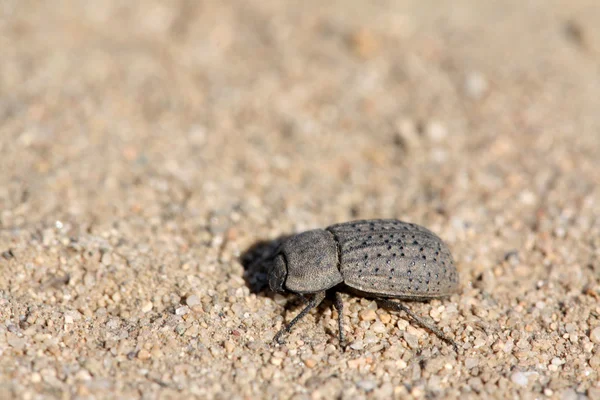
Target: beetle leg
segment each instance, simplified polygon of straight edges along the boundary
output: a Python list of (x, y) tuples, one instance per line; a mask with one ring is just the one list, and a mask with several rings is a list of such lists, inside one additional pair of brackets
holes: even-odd
[(432, 332), (441, 339), (452, 345), (456, 353), (458, 353), (458, 347), (455, 341), (447, 337), (439, 328), (415, 314), (407, 307), (400, 303), (391, 301), (387, 299), (379, 298), (376, 300), (381, 303), (385, 306), (389, 307), (398, 311), (403, 311), (411, 317), (418, 324), (422, 327), (427, 329)]
[(282, 335), (290, 331), (293, 326), (308, 313), (312, 309), (318, 306), (322, 302), (325, 297), (325, 291), (315, 293), (309, 301), (307, 306), (288, 324), (278, 332), (275, 336), (273, 340), (279, 344), (283, 344)]
[(343, 301), (340, 292), (335, 292), (335, 300), (334, 305), (338, 313), (339, 340), (339, 343), (342, 348), (345, 347), (345, 337), (343, 325)]

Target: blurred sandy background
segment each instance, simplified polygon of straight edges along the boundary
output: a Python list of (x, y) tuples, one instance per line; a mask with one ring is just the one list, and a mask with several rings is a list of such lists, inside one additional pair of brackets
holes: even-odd
[[(600, 9), (597, 0), (559, 1), (233, 1), (1, 1), (0, 12), (0, 397), (25, 399), (182, 398), (250, 399), (471, 398), (600, 398)], [(336, 312), (326, 305), (299, 323), (284, 346), (271, 346), (272, 336), (300, 310), (291, 298), (252, 291), (241, 259), (257, 241), (354, 218), (397, 218), (425, 225), (443, 237), (453, 251), (461, 277), (462, 291), (448, 300), (411, 304), (412, 310), (431, 319), (460, 345), (459, 353), (397, 313), (380, 309), (371, 301), (347, 296), (344, 320), (351, 346), (341, 353), (337, 344)]]

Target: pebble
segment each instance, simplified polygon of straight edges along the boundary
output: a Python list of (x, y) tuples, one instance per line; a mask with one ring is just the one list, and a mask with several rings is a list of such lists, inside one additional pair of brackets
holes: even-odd
[(600, 344), (600, 326), (598, 326), (591, 330), (590, 335), (590, 339), (593, 343)]
[(357, 386), (363, 390), (367, 392), (369, 392), (373, 390), (377, 387), (377, 383), (375, 381), (371, 380), (361, 380), (357, 382)]
[(24, 338), (20, 338), (15, 335), (11, 334), (7, 334), (7, 341), (10, 346), (17, 350), (23, 350), (26, 346), (26, 339)]
[(391, 315), (387, 313), (383, 313), (379, 315), (379, 317), (380, 321), (384, 324), (387, 324), (391, 322)]
[(384, 324), (382, 322), (378, 321), (377, 321), (373, 323), (370, 329), (374, 332), (377, 333), (382, 333), (386, 332), (386, 328)]
[(147, 313), (152, 310), (153, 306), (153, 303), (149, 301), (147, 302), (146, 302), (142, 305), (141, 310), (143, 313)]
[(589, 363), (590, 366), (595, 369), (600, 369), (600, 353), (598, 353), (596, 354), (590, 358)]
[(176, 315), (177, 315), (181, 316), (186, 314), (189, 313), (190, 310), (188, 306), (180, 306), (182, 307), (178, 307), (175, 311)]
[(371, 321), (376, 319), (377, 317), (375, 310), (371, 309), (364, 309), (359, 312), (359, 317), (361, 321)]
[(435, 121), (431, 121), (427, 126), (426, 133), (429, 138), (434, 142), (440, 142), (447, 138), (448, 132), (445, 126), (439, 122)]
[(464, 83), (464, 90), (467, 96), (475, 100), (482, 98), (488, 90), (489, 84), (486, 78), (482, 73), (478, 72), (470, 72), (467, 76)]
[(357, 369), (358, 368), (365, 363), (365, 359), (363, 358), (359, 358), (355, 359), (349, 360), (347, 362), (349, 368), (353, 369)]
[(82, 369), (76, 373), (75, 376), (76, 380), (83, 381), (88, 381), (92, 379), (92, 377), (90, 373), (86, 370), (84, 369)]
[(236, 347), (234, 342), (229, 340), (224, 343), (225, 350), (229, 353), (232, 353)]
[(362, 350), (364, 347), (364, 342), (361, 340), (355, 340), (350, 346), (352, 349), (357, 350)]
[(523, 387), (528, 385), (528, 378), (526, 374), (522, 372), (518, 371), (511, 374), (511, 381), (515, 384)]
[(405, 151), (411, 151), (419, 147), (420, 143), (420, 138), (418, 132), (417, 124), (413, 120), (409, 119), (402, 119), (396, 123), (396, 129), (397, 131), (395, 140), (399, 147), (400, 147)]
[(411, 349), (418, 349), (419, 345), (419, 340), (417, 336), (409, 333), (407, 332), (405, 332), (403, 336), (406, 341), (408, 345)]
[(471, 369), (477, 367), (479, 364), (479, 360), (478, 358), (468, 357), (465, 360), (465, 366), (467, 369)]
[(397, 323), (397, 325), (398, 329), (402, 331), (406, 331), (409, 326), (409, 322), (403, 319), (399, 319)]
[(271, 363), (272, 364), (278, 366), (282, 364), (283, 360), (282, 358), (274, 357), (272, 357), (270, 361)]
[(145, 349), (142, 349), (138, 352), (137, 357), (141, 360), (148, 360), (151, 356), (150, 352)]
[(199, 297), (195, 295), (192, 295), (186, 298), (186, 302), (187, 306), (191, 308), (197, 305), (201, 304), (200, 298)]
[(112, 257), (110, 253), (107, 252), (102, 255), (101, 262), (103, 265), (108, 266), (112, 263)]

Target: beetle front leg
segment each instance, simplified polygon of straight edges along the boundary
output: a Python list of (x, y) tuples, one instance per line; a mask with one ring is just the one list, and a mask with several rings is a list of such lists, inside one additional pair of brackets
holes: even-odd
[(283, 344), (285, 343), (282, 339), (282, 335), (289, 332), (293, 326), (307, 314), (312, 309), (318, 306), (322, 302), (325, 297), (325, 291), (315, 293), (309, 301), (307, 306), (289, 323), (276, 334), (273, 340), (279, 344)]

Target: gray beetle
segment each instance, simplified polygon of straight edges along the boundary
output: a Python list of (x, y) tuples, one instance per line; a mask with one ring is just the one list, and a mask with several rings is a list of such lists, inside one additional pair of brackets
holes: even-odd
[(287, 332), (312, 309), (322, 302), (328, 289), (335, 292), (335, 306), (338, 311), (339, 340), (342, 345), (345, 341), (342, 323), (343, 305), (339, 290), (345, 288), (361, 296), (373, 297), (384, 306), (406, 313), (418, 323), (457, 348), (456, 343), (444, 335), (438, 328), (422, 319), (401, 303), (390, 301), (390, 297), (401, 300), (425, 301), (448, 296), (458, 291), (458, 274), (449, 249), (440, 238), (427, 229), (418, 225), (390, 219), (354, 221), (333, 225), (326, 228), (307, 231), (287, 238), (279, 247), (272, 259), (268, 271), (269, 288), (276, 292), (289, 292), (302, 296), (312, 294), (307, 306), (289, 323), (275, 335), (274, 340), (281, 344), (283, 334)]

